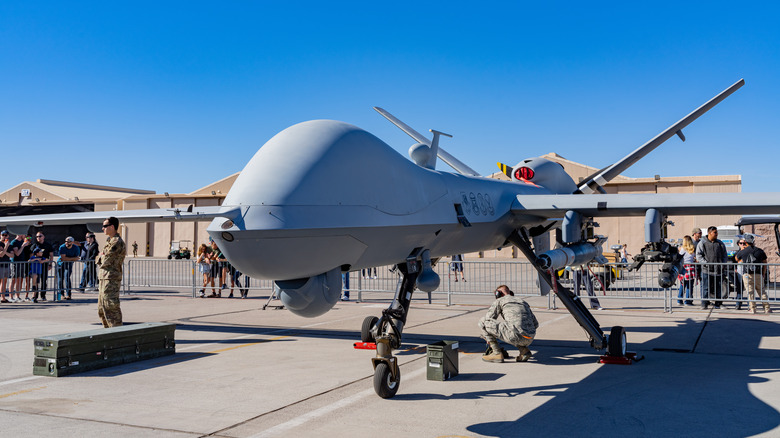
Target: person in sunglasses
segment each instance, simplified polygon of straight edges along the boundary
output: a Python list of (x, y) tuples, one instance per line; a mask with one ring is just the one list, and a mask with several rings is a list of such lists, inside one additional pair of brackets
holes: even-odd
[(122, 326), (122, 315), (119, 298), (126, 247), (118, 232), (119, 222), (116, 217), (109, 217), (103, 221), (102, 229), (108, 238), (102, 252), (98, 255), (96, 263), (99, 267), (98, 277), (99, 281), (98, 313), (104, 328)]
[(58, 292), (64, 300), (71, 300), (72, 286), (72, 282), (71, 275), (73, 267), (73, 262), (79, 260), (80, 250), (74, 243), (74, 238), (71, 236), (67, 236), (64, 243), (59, 248), (59, 259), (57, 263), (57, 278)]
[[(522, 362), (528, 361), (532, 354), (528, 347), (534, 339), (539, 324), (529, 305), (519, 297), (515, 297), (513, 292), (505, 285), (500, 285), (494, 292), (496, 299), (489, 309), (487, 313), (478, 323), (482, 333), (481, 337), (487, 341), (489, 348), (482, 357), (483, 361), (501, 363), (504, 358), (504, 352), (498, 343), (498, 338), (516, 347), (520, 351), (515, 361)], [(499, 317), (503, 317), (503, 321), (499, 321)]]
[(754, 237), (752, 234), (746, 234), (738, 242), (740, 249), (735, 255), (735, 260), (739, 263), (743, 263), (743, 281), (748, 293), (750, 313), (756, 314), (756, 304), (755, 299), (756, 295), (760, 296), (766, 314), (771, 313), (764, 282), (765, 268), (767, 261), (767, 255), (762, 249), (755, 246)]

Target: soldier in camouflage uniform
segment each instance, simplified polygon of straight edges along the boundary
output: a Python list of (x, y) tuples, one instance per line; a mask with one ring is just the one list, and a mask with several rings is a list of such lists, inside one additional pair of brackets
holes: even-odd
[[(495, 292), (496, 300), (489, 309), (485, 317), (481, 318), (478, 324), (482, 332), (482, 338), (486, 340), (490, 347), (482, 359), (489, 362), (503, 362), (504, 355), (496, 339), (500, 339), (518, 348), (519, 354), (516, 360), (520, 362), (526, 362), (531, 356), (531, 352), (528, 348), (535, 336), (538, 322), (528, 304), (520, 298), (514, 296), (513, 292), (505, 285), (500, 285)], [(498, 320), (499, 316), (503, 316), (503, 321)]]
[(108, 237), (107, 242), (95, 263), (100, 267), (98, 276), (99, 282), (98, 312), (104, 327), (122, 326), (122, 315), (120, 307), (119, 293), (122, 277), (123, 266), (126, 250), (125, 244), (118, 232), (118, 218), (110, 217), (103, 222), (103, 230)]

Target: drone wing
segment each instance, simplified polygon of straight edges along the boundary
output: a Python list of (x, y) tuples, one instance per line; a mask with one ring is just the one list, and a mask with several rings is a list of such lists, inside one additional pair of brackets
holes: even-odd
[(104, 219), (109, 216), (117, 217), (122, 222), (130, 223), (188, 221), (199, 221), (222, 217), (235, 220), (241, 217), (241, 209), (234, 207), (194, 207), (190, 206), (187, 210), (172, 209), (123, 210), (117, 211), (107, 211), (17, 216), (9, 216), (0, 218), (0, 225), (5, 226), (13, 233), (26, 233), (30, 226), (77, 224), (82, 224), (86, 223), (89, 230), (95, 232), (99, 232)]
[(706, 215), (729, 214), (780, 214), (780, 193), (774, 193), (694, 193), (672, 194), (595, 194), (590, 196), (568, 195), (518, 195), (512, 206), (512, 212), (517, 215), (526, 215), (547, 218), (562, 218), (567, 211), (574, 211), (589, 217), (644, 216), (649, 209), (654, 209), (666, 215)]

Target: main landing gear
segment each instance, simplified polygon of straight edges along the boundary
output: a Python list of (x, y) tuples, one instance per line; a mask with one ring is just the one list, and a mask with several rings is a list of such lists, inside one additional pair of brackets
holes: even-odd
[(595, 318), (582, 302), (578, 296), (566, 288), (560, 283), (554, 270), (548, 271), (543, 269), (531, 246), (530, 239), (516, 231), (508, 239), (518, 247), (537, 270), (542, 278), (548, 283), (567, 309), (586, 332), (589, 338), (590, 344), (595, 350), (602, 350), (606, 348), (606, 355), (601, 357), (601, 363), (615, 363), (630, 364), (632, 360), (640, 360), (635, 353), (626, 351), (626, 338), (625, 329), (621, 326), (614, 326), (611, 331), (609, 337), (604, 334)]
[(397, 286), (394, 299), (390, 306), (382, 312), (382, 317), (370, 316), (364, 319), (361, 330), (361, 340), (365, 343), (375, 342), (376, 346), (376, 357), (372, 358), (372, 364), (374, 368), (374, 377), (373, 382), (375, 391), (381, 398), (392, 398), (397, 392), (400, 386), (401, 376), (397, 359), (391, 352), (400, 347), (402, 334), (414, 290), (420, 273), (416, 261), (411, 263), (402, 263), (396, 266), (401, 273)]

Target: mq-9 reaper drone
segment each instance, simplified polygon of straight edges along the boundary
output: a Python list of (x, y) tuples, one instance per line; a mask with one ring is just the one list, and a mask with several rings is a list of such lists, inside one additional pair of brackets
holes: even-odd
[[(304, 317), (316, 317), (330, 310), (341, 297), (341, 273), (383, 265), (396, 265), (401, 274), (392, 303), (380, 316), (369, 316), (363, 322), (361, 336), (364, 342), (375, 342), (374, 385), (377, 395), (386, 398), (396, 395), (402, 376), (393, 350), (399, 347), (414, 290), (434, 291), (441, 281), (431, 266), (442, 257), (517, 245), (587, 333), (592, 347), (617, 357), (626, 355), (625, 330), (617, 325), (606, 337), (596, 320), (574, 294), (559, 283), (554, 273), (563, 266), (580, 266), (600, 257), (603, 238), (591, 237), (588, 228), (595, 216), (644, 216), (649, 255), (662, 253), (662, 230), (669, 214), (757, 214), (780, 213), (780, 194), (605, 194), (604, 185), (674, 134), (685, 140), (681, 130), (743, 85), (742, 79), (627, 156), (576, 184), (559, 164), (541, 157), (526, 159), (514, 167), (498, 164), (510, 181), (485, 178), (441, 148), (440, 139), (447, 134), (432, 130), (433, 139), (426, 138), (381, 108), (376, 110), (418, 142), (409, 149), (410, 162), (375, 136), (355, 126), (338, 121), (317, 120), (300, 123), (283, 130), (262, 146), (241, 172), (220, 207), (118, 211), (110, 213), (125, 222), (192, 220), (214, 219), (207, 230), (229, 260), (240, 271), (254, 278), (273, 280), (282, 301), (291, 312)], [(0, 224), (12, 229), (58, 223), (84, 223), (97, 231), (105, 213), (78, 213), (74, 214), (1, 218)], [(559, 248), (547, 251), (547, 231), (560, 230)], [(455, 173), (436, 170), (437, 157), (452, 167)]]

